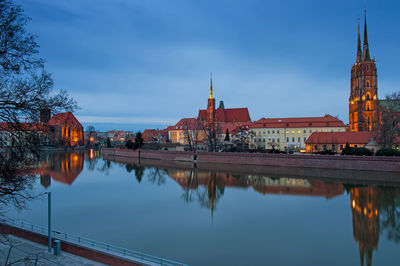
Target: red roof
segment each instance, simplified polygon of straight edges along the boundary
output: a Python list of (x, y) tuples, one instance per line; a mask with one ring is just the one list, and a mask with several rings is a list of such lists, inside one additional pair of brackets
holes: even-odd
[(175, 130), (199, 130), (203, 129), (203, 127), (199, 120), (195, 118), (183, 118), (174, 126), (168, 131)]
[(143, 141), (148, 142), (156, 140), (158, 136), (159, 130), (153, 129), (146, 129), (143, 133), (142, 135)]
[(322, 117), (311, 117), (289, 118), (263, 118), (253, 123), (252, 128), (292, 128), (315, 127), (345, 127), (345, 124), (339, 119), (327, 114)]
[(366, 144), (370, 141), (373, 136), (372, 132), (368, 132), (364, 131), (365, 132), (315, 132), (310, 135), (310, 137), (306, 140), (306, 144), (344, 144), (348, 142), (350, 144)]
[(65, 112), (63, 113), (56, 114), (49, 120), (48, 124), (51, 125), (76, 125), (81, 126), (80, 122), (78, 121), (74, 115), (70, 112)]
[[(248, 110), (248, 108), (231, 108), (229, 109), (219, 108), (217, 109), (216, 110), (215, 117), (215, 121), (218, 122), (225, 122), (229, 123), (240, 122), (249, 122), (251, 121), (250, 116)], [(198, 117), (199, 120), (206, 120), (207, 115), (207, 111), (205, 110), (199, 110)]]

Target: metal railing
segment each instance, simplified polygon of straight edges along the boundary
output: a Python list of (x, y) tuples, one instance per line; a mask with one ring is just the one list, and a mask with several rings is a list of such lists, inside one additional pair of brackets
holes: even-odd
[[(106, 251), (111, 255), (115, 254), (124, 257), (128, 259), (132, 259), (137, 262), (148, 263), (152, 265), (180, 266), (188, 266), (188, 265), (171, 260), (147, 254), (137, 251), (125, 248), (120, 247), (102, 242), (83, 237), (52, 230), (52, 237), (71, 243), (82, 245), (82, 246), (94, 249), (101, 249), (98, 251)], [(43, 226), (35, 225), (25, 221), (8, 218), (3, 216), (4, 217), (0, 217), (0, 223), (6, 224), (15, 227), (26, 230), (46, 236), (47, 236), (47, 228)]]

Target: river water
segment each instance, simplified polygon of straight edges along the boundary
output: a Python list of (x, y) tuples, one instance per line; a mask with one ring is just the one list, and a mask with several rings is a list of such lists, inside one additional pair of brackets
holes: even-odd
[[(49, 155), (36, 170), (38, 177), (31, 194), (39, 195), (47, 191), (52, 191), (52, 217), (54, 230), (77, 235), (193, 265), (399, 265), (400, 257), (400, 187), (393, 182), (360, 182), (363, 176), (370, 176), (371, 172), (351, 172), (304, 169), (265, 168), (212, 165), (197, 165), (144, 160), (140, 162), (123, 158), (102, 158), (98, 151), (92, 150), (84, 153), (76, 152)], [(47, 198), (43, 195), (27, 204), (27, 208), (21, 210), (11, 209), (6, 213), (10, 217), (20, 219), (43, 226), (47, 225)], [(371, 173), (376, 176), (398, 175), (383, 173)]]

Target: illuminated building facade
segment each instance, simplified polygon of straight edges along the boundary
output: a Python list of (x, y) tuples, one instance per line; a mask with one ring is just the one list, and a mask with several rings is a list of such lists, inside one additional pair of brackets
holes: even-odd
[(316, 132), (344, 132), (346, 128), (345, 124), (340, 120), (330, 115), (326, 115), (322, 117), (311, 117), (289, 118), (263, 118), (255, 122), (250, 126), (253, 133), (253, 137), (250, 137), (249, 144), (250, 148), (255, 148), (272, 149), (272, 147), (279, 150), (292, 149), (297, 149), (302, 150), (306, 148), (306, 141), (310, 135)]
[(349, 100), (349, 125), (350, 131), (372, 131), (375, 129), (378, 119), (378, 115), (377, 111), (378, 107), (377, 82), (377, 70), (375, 62), (375, 59), (371, 59), (370, 54), (368, 41), (366, 17), (365, 16), (364, 31), (364, 37), (363, 48), (361, 48), (360, 27), (358, 24), (358, 37), (356, 63), (352, 66), (351, 73), (351, 90)]

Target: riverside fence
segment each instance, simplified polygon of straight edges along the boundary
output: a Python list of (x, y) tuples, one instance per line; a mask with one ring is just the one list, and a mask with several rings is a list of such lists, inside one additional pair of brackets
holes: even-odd
[[(124, 248), (109, 244), (84, 237), (57, 231), (53, 229), (51, 233), (54, 239), (58, 239), (66, 243), (79, 246), (84, 248), (88, 248), (100, 252), (105, 253), (111, 256), (117, 256), (120, 258), (130, 260), (137, 263), (152, 265), (182, 266), (189, 266), (186, 264), (167, 259), (151, 255), (130, 249)], [(6, 217), (0, 217), (0, 223), (27, 231), (38, 234), (42, 236), (47, 237), (48, 228), (40, 225), (35, 225), (25, 221), (13, 219)]]

